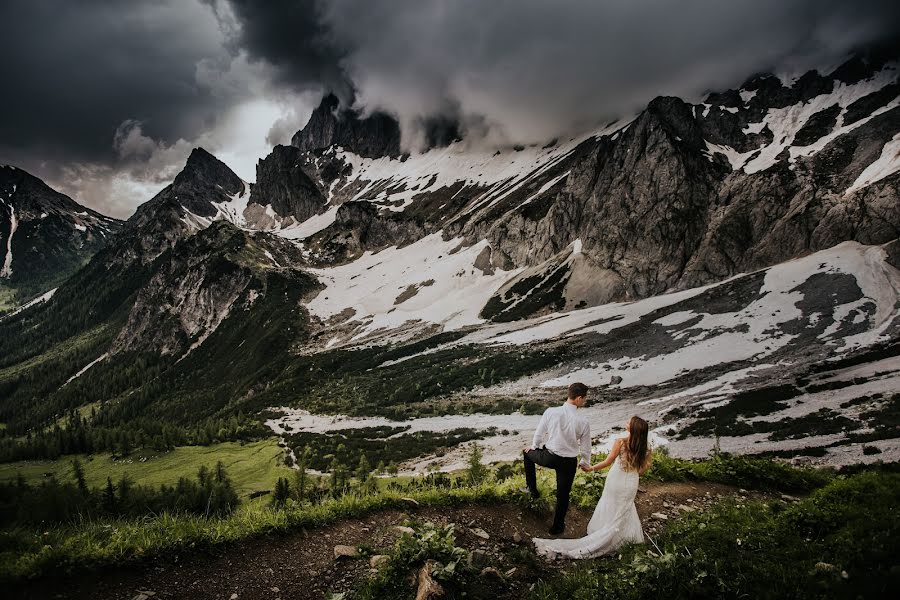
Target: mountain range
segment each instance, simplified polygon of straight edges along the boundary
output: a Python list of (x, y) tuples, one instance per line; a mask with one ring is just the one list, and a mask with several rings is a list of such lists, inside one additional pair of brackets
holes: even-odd
[[(673, 97), (656, 97), (644, 110), (573, 137), (534, 146), (484, 149), (466, 140), (451, 122), (430, 124), (428, 151), (404, 154), (397, 119), (383, 112), (364, 116), (327, 95), (289, 146), (277, 146), (257, 164), (257, 183), (249, 184), (204, 149), (195, 149), (174, 181), (122, 223), (87, 209), (16, 167), (0, 167), (0, 299), (12, 312), (0, 320), (0, 419), (6, 439), (34, 434), (76, 411), (91, 410), (92, 424), (150, 432), (157, 421), (183, 426), (272, 408), (402, 418), (463, 412), (507, 412), (549, 402), (576, 378), (594, 386), (597, 400), (623, 408), (595, 413), (598, 429), (607, 431), (621, 412), (641, 405), (674, 440), (681, 431), (706, 439), (726, 430), (738, 448), (753, 434), (770, 450), (778, 445), (749, 417), (790, 420), (817, 414), (825, 437), (803, 442), (823, 455), (862, 455), (861, 435), (874, 430), (872, 412), (893, 410), (900, 376), (900, 174), (900, 72), (895, 55), (872, 52), (855, 56), (831, 72), (754, 76), (738, 89), (710, 94), (697, 104)], [(777, 385), (785, 388), (764, 412), (756, 407), (722, 417), (716, 407), (748, 391)], [(865, 439), (900, 453), (900, 432), (890, 430)], [(862, 364), (881, 365), (864, 376), (852, 370)], [(824, 396), (816, 385), (844, 391)]]

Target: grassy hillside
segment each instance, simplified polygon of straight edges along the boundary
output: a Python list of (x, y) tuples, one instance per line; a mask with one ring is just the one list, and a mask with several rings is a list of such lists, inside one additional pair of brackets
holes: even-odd
[(51, 476), (67, 481), (72, 475), (71, 461), (78, 458), (84, 467), (86, 481), (89, 487), (101, 487), (110, 476), (113, 481), (118, 481), (127, 473), (137, 484), (155, 486), (171, 483), (181, 477), (193, 477), (200, 467), (214, 465), (218, 461), (222, 461), (239, 495), (245, 496), (254, 491), (272, 489), (278, 477), (290, 476), (290, 471), (281, 461), (284, 453), (273, 437), (265, 440), (243, 444), (235, 442), (229, 442), (207, 446), (191, 446), (177, 447), (171, 451), (158, 453), (143, 451), (135, 452), (126, 459), (115, 459), (109, 454), (99, 454), (91, 456), (78, 455), (52, 461), (23, 461), (0, 464), (0, 481), (14, 481), (20, 474), (30, 483), (37, 483)]

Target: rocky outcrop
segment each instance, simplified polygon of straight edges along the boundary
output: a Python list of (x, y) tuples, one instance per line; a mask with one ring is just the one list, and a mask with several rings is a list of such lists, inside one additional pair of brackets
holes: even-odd
[(191, 153), (184, 168), (176, 177), (172, 183), (147, 202), (137, 208), (135, 213), (126, 223), (115, 260), (125, 263), (136, 260), (146, 264), (183, 239), (209, 224), (210, 221), (221, 216), (221, 209), (215, 205), (229, 203), (235, 196), (240, 197), (250, 193), (249, 187), (228, 167), (202, 148), (196, 148)]
[(250, 193), (250, 203), (262, 206), (271, 206), (273, 211), (281, 217), (291, 217), (297, 222), (301, 222), (316, 214), (324, 212), (327, 208), (323, 194), (301, 166), (303, 159), (303, 152), (296, 147), (279, 145), (265, 158), (259, 161), (257, 168), (257, 180)]
[(433, 228), (424, 222), (398, 213), (383, 211), (369, 202), (346, 202), (339, 207), (334, 223), (308, 240), (306, 245), (322, 264), (337, 264), (354, 259), (367, 250), (375, 251), (391, 246), (402, 246), (412, 243), (430, 233)]
[[(153, 275), (139, 291), (129, 314), (127, 322), (112, 345), (110, 352), (147, 351), (166, 355), (179, 354), (202, 344), (234, 309), (240, 298), (248, 308), (265, 292), (268, 273), (280, 272), (293, 273), (296, 265), (304, 263), (299, 250), (287, 241), (267, 233), (250, 234), (223, 220), (218, 221), (166, 252), (155, 261)], [(295, 271), (303, 280), (303, 285), (313, 288), (312, 279)]]
[(400, 130), (398, 120), (382, 112), (375, 112), (365, 117), (353, 110), (341, 107), (338, 98), (332, 94), (327, 94), (314, 111), (305, 127), (293, 136), (291, 144), (303, 151), (314, 151), (324, 149), (334, 145), (368, 158), (395, 157), (400, 156)]
[(170, 189), (172, 195), (176, 197), (182, 206), (196, 215), (203, 217), (214, 217), (218, 211), (212, 206), (211, 202), (225, 202), (232, 196), (248, 192), (245, 183), (226, 165), (204, 149), (196, 147), (190, 155), (183, 170), (175, 178)]
[[(67, 196), (52, 189), (42, 181), (23, 170), (10, 166), (0, 166), (0, 310), (23, 302), (58, 285), (80, 268), (95, 254), (105, 246), (122, 225), (120, 221), (103, 215), (79, 204)], [(4, 299), (3, 289), (9, 290), (9, 296)]]

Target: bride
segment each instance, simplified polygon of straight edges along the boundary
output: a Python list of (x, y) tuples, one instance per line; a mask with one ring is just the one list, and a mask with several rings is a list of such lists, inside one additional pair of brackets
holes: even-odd
[(534, 542), (538, 553), (551, 558), (591, 558), (611, 553), (624, 544), (631, 542), (643, 542), (643, 533), (634, 502), (638, 487), (639, 475), (645, 472), (651, 464), (651, 451), (648, 445), (648, 423), (638, 416), (633, 416), (627, 424), (627, 436), (616, 440), (606, 460), (585, 470), (597, 471), (612, 465), (607, 477), (601, 497), (587, 528), (587, 536), (576, 539), (549, 539), (535, 538)]

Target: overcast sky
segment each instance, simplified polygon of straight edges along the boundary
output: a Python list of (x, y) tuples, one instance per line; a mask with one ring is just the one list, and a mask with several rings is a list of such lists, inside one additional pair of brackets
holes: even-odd
[(256, 161), (302, 126), (326, 89), (363, 110), (386, 110), (401, 119), (405, 147), (414, 151), (422, 143), (418, 123), (429, 116), (444, 115), (459, 120), (470, 144), (540, 143), (640, 109), (656, 95), (669, 94), (696, 100), (706, 91), (736, 87), (753, 73), (831, 65), (859, 45), (900, 35), (900, 3), (893, 0), (379, 0), (78, 0), (4, 0), (0, 6), (3, 93), (0, 102), (0, 163), (21, 166), (86, 205), (118, 217), (126, 217), (174, 177), (195, 145), (211, 151), (247, 180), (254, 181)]

